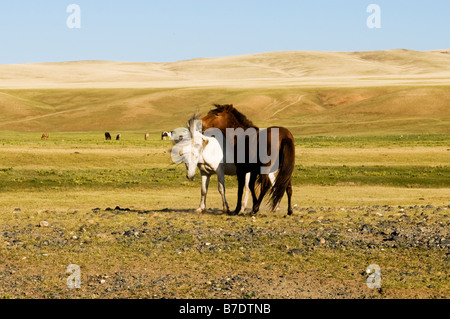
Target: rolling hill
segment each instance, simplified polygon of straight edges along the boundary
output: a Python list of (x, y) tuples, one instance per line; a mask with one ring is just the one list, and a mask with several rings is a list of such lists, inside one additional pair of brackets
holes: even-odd
[(19, 131), (74, 131), (141, 130), (155, 132), (183, 125), (191, 113), (198, 109), (202, 112), (208, 111), (213, 103), (232, 103), (261, 127), (272, 125), (286, 125), (297, 134), (367, 134), (450, 133), (450, 49), (424, 52), (405, 50), (363, 52), (329, 52), (291, 51), (216, 58), (207, 58), (167, 63), (88, 61), (7, 65), (0, 65), (0, 130)]

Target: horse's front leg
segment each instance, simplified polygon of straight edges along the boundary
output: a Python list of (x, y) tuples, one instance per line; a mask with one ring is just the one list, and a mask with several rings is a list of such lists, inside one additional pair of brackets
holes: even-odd
[(239, 214), (242, 204), (242, 197), (245, 184), (245, 179), (246, 173), (244, 172), (240, 172), (238, 169), (237, 175), (238, 181), (238, 185), (237, 204), (235, 210), (233, 213), (235, 215)]
[(201, 195), (201, 199), (199, 207), (195, 212), (197, 213), (201, 213), (205, 210), (206, 206), (206, 197), (208, 189), (208, 187), (210, 179), (210, 175), (202, 174), (201, 179), (202, 177)]
[(225, 191), (225, 179), (224, 170), (222, 166), (220, 167), (219, 167), (217, 171), (216, 170), (218, 181), (218, 190), (221, 196), (222, 196), (223, 208), (223, 212), (227, 214), (229, 213), (229, 208), (228, 204), (226, 200)]
[(245, 178), (244, 199), (243, 197), (243, 199), (240, 212), (243, 213), (244, 213), (247, 206), (248, 201), (250, 192), (249, 186), (250, 176), (251, 173), (246, 173)]

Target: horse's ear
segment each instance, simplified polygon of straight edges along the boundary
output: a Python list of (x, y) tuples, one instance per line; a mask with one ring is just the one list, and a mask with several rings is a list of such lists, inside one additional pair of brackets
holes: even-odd
[(228, 105), (226, 105), (225, 108), (226, 113), (227, 112), (231, 112), (233, 109), (234, 108), (232, 104)]

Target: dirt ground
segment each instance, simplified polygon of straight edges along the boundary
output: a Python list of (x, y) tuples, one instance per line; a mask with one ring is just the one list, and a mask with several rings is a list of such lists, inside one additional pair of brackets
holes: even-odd
[[(0, 225), (0, 296), (4, 298), (100, 298), (104, 299), (121, 298), (194, 298), (293, 299), (448, 298), (450, 294), (449, 275), (450, 248), (448, 206), (374, 206), (367, 207), (296, 207), (293, 216), (286, 216), (284, 212), (262, 213), (254, 217), (248, 215), (228, 216), (217, 210), (210, 210), (200, 215), (190, 211), (164, 209), (156, 211), (141, 211), (121, 207), (95, 208), (89, 211), (43, 211), (36, 214), (17, 209), (9, 213), (9, 220)], [(71, 274), (65, 270), (69, 264), (78, 264), (81, 270), (81, 288), (70, 289), (66, 284)], [(370, 264), (378, 264), (381, 270), (380, 288), (369, 288), (367, 268)]]

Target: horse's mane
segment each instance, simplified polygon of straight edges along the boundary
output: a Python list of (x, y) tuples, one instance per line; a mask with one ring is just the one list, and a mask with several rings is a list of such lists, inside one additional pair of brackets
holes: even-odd
[(197, 110), (187, 122), (187, 128), (190, 133), (192, 139), (193, 135), (194, 137), (194, 132), (197, 130), (202, 133), (201, 115), (199, 111)]
[(222, 112), (223, 112), (228, 108), (232, 108), (231, 113), (233, 114), (236, 121), (239, 125), (239, 126), (243, 126), (246, 128), (252, 127), (257, 129), (259, 128), (243, 114), (233, 107), (233, 105), (228, 105), (230, 104), (224, 105), (214, 104), (215, 109), (210, 110), (207, 114), (213, 114), (217, 115)]
[(197, 110), (187, 122), (188, 122), (188, 126), (196, 120), (200, 120), (201, 119), (201, 115), (199, 111)]

